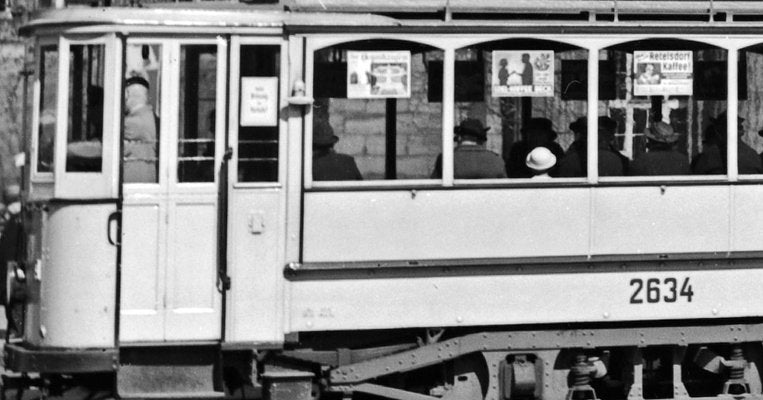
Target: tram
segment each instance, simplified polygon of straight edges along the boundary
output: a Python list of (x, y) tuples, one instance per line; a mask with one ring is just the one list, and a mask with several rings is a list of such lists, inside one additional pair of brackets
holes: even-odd
[[(757, 297), (763, 282), (763, 137), (763, 4), (743, 1), (558, 1), (428, 0), (418, 1), (287, 0), (268, 2), (143, 3), (140, 7), (66, 5), (43, 8), (20, 31), (33, 42), (26, 66), (30, 73), (21, 241), (9, 269), (7, 308), (23, 311), (23, 321), (5, 345), (4, 391), (37, 388), (46, 396), (82, 388), (121, 398), (367, 399), (430, 400), (762, 398), (763, 304)], [(495, 176), (463, 175), (464, 145), (501, 166)], [(537, 161), (550, 175), (537, 180), (524, 169)], [(551, 149), (542, 161), (527, 155), (536, 146)], [(561, 173), (575, 152), (577, 173)], [(606, 157), (622, 162), (613, 174)], [(469, 161), (477, 171), (487, 162)]]

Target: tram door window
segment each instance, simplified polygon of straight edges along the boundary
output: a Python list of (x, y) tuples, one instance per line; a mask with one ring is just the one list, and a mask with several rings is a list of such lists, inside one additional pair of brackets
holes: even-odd
[(127, 48), (125, 91), (125, 108), (123, 156), (123, 179), (125, 183), (157, 183), (159, 166), (158, 155), (158, 146), (160, 135), (159, 107), (161, 74), (161, 45), (135, 44), (130, 44)]
[(70, 53), (69, 74), (69, 101), (66, 172), (100, 172), (102, 163), (103, 118), (104, 106), (104, 77), (105, 45), (72, 45), (68, 48)]
[[(312, 180), (318, 181), (431, 179), (438, 155), (442, 152), (442, 70), (443, 51), (418, 43), (387, 40), (370, 40), (342, 44), (318, 50), (314, 54), (314, 92), (312, 151)], [(431, 69), (433, 65), (440, 68), (439, 75)]]
[(738, 147), (738, 171), (740, 175), (746, 175), (763, 174), (763, 134), (763, 81), (760, 77), (763, 73), (763, 44), (759, 44), (739, 51), (738, 58), (739, 69), (738, 76), (738, 130), (737, 134), (739, 138)]
[[(601, 51), (600, 58), (612, 67), (608, 70), (600, 70), (600, 91), (612, 91), (613, 97), (600, 99), (600, 107), (618, 123), (616, 147), (619, 151), (630, 159), (629, 176), (667, 176), (727, 174), (725, 140), (720, 141), (718, 133), (725, 135), (726, 81), (727, 51), (704, 43), (670, 39), (647, 39), (615, 45)], [(607, 74), (614, 76), (614, 82), (606, 78)], [(715, 128), (724, 125), (722, 133)]]
[[(478, 120), (486, 130), (483, 147), (498, 157), (505, 170), (502, 177), (515, 178), (532, 178), (536, 173), (527, 166), (527, 155), (537, 147), (544, 147), (549, 151), (543, 160), (537, 159), (537, 171), (547, 171), (551, 176), (568, 177), (585, 177), (586, 173), (585, 135), (570, 129), (579, 118), (585, 119), (587, 112), (586, 70), (588, 51), (568, 44), (536, 39), (509, 39), (478, 44), (458, 49), (455, 56), (455, 94), (454, 126), (458, 127), (467, 120)], [(496, 174), (484, 175), (466, 173), (468, 163), (464, 155), (465, 146), (457, 145), (454, 152), (454, 175), (455, 179), (497, 178)]]
[(180, 47), (179, 124), (177, 173), (178, 182), (214, 182), (216, 100), (217, 70), (217, 47), (213, 45), (185, 45)]
[(37, 155), (36, 168), (38, 173), (53, 172), (53, 161), (57, 114), (57, 104), (58, 62), (58, 50), (56, 46), (49, 45), (41, 48), (40, 53), (38, 79), (39, 91), (39, 118), (37, 147)]
[[(239, 120), (238, 139), (238, 182), (277, 182), (279, 174), (279, 132), (277, 112), (270, 113), (266, 112), (249, 115), (242, 112), (242, 116)], [(279, 82), (278, 78), (281, 65), (280, 46), (272, 45), (242, 45), (240, 49), (240, 73), (242, 102), (249, 101), (244, 97), (257, 95), (252, 91), (258, 89), (277, 95)]]

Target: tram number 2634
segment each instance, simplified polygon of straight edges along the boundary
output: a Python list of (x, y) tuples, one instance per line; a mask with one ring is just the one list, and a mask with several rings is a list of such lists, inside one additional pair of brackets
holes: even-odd
[(632, 294), (630, 298), (630, 304), (657, 303), (663, 302), (668, 303), (674, 303), (682, 299), (691, 303), (694, 293), (689, 277), (685, 277), (679, 287), (680, 278), (668, 277), (663, 279), (655, 278), (642, 279), (638, 278), (631, 279), (630, 284), (632, 290)]

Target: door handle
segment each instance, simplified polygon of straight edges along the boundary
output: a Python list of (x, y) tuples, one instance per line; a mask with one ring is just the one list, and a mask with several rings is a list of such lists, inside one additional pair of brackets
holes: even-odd
[(119, 217), (121, 213), (120, 211), (115, 211), (109, 215), (107, 222), (107, 239), (110, 244), (114, 246), (119, 246), (122, 244), (117, 240), (112, 239), (112, 233), (113, 229), (112, 228), (118, 221)]

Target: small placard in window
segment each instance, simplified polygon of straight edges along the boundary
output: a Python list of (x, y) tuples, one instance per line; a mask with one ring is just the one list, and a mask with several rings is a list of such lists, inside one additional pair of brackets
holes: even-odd
[(241, 105), (240, 126), (277, 126), (278, 94), (278, 77), (241, 77)]
[(684, 95), (693, 95), (693, 56), (692, 51), (634, 51), (634, 70), (633, 88), (635, 96)]
[(554, 51), (492, 51), (492, 97), (552, 97), (554, 93)]
[(347, 98), (409, 98), (411, 94), (410, 86), (411, 72), (411, 51), (347, 51)]

